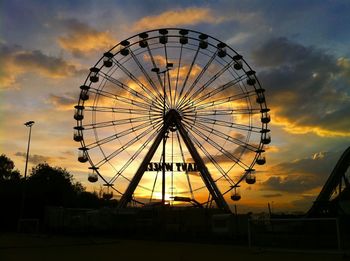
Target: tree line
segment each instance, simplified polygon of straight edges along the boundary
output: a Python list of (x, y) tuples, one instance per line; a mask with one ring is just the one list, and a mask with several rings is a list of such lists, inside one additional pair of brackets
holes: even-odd
[(60, 167), (53, 167), (46, 163), (41, 163), (33, 167), (26, 180), (15, 167), (14, 162), (3, 153), (0, 157), (0, 230), (12, 230), (16, 228), (19, 218), (34, 218), (43, 221), (45, 213), (45, 208), (49, 206), (54, 206), (68, 208), (97, 208), (116, 205), (116, 200), (107, 200), (96, 192), (88, 192), (84, 186), (79, 182), (74, 181), (73, 177), (67, 170)]

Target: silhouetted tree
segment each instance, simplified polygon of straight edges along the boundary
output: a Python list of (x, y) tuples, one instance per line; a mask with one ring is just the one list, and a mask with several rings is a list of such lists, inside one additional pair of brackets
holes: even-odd
[(21, 198), (21, 187), (20, 172), (17, 170), (15, 168), (14, 162), (3, 153), (0, 157), (0, 220), (0, 228), (7, 229), (7, 230), (15, 228), (19, 214)]
[(13, 161), (4, 154), (0, 155), (0, 181), (9, 180), (14, 180), (19, 181), (20, 177), (20, 174), (18, 170), (14, 170), (14, 168), (15, 166)]
[(43, 164), (39, 164), (32, 168), (32, 172), (27, 181), (26, 204), (26, 212), (32, 217), (43, 217), (45, 206), (54, 206), (73, 207), (76, 205), (77, 195), (86, 189), (78, 182), (74, 182), (71, 174), (65, 169), (58, 167), (52, 167), (45, 163)]
[(98, 197), (97, 193), (93, 192), (95, 193), (88, 192), (84, 191), (86, 192), (79, 193), (77, 199), (77, 207), (82, 208), (97, 208), (101, 207), (102, 200)]
[(32, 168), (32, 172), (27, 181), (26, 210), (30, 217), (36, 217), (41, 218), (43, 217), (46, 206), (59, 206), (72, 208), (76, 207), (91, 208), (97, 208), (102, 205), (103, 201), (99, 199), (96, 193), (86, 192), (84, 186), (79, 182), (74, 182), (72, 175), (65, 169), (58, 167), (52, 167), (45, 163), (43, 164), (39, 164)]
[(21, 203), (22, 201), (24, 206), (21, 218), (37, 218), (43, 221), (45, 213), (45, 208), (49, 206), (56, 206), (70, 208), (97, 208), (109, 205), (95, 193), (87, 192), (80, 182), (75, 182), (71, 174), (65, 169), (58, 167), (53, 167), (45, 163), (33, 167), (31, 173), (27, 179), (21, 178), (19, 170), (15, 170), (15, 166), (12, 160), (3, 154), (0, 157), (0, 229), (4, 230), (13, 230), (16, 228), (18, 219), (20, 215)]

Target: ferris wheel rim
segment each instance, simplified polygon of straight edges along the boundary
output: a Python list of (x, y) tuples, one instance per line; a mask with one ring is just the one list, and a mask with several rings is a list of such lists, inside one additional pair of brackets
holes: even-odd
[[(265, 143), (260, 142), (257, 148), (256, 146), (256, 151), (255, 158), (249, 166), (245, 166), (247, 170), (252, 170), (257, 160), (257, 157), (262, 153), (258, 151), (262, 151)], [(202, 35), (203, 33), (197, 31), (179, 28), (162, 28), (158, 29), (149, 30), (142, 33), (149, 33), (158, 31), (166, 29), (167, 30), (186, 30), (190, 32)], [(135, 37), (139, 37), (141, 33), (132, 36), (124, 40), (113, 47), (108, 51), (109, 53), (121, 46), (123, 42), (128, 41), (135, 38)], [(256, 129), (260, 129), (261, 135), (262, 135), (268, 131), (267, 127), (267, 123), (262, 123), (261, 127)], [(244, 64), (249, 70), (243, 69), (245, 73), (250, 72), (254, 72), (246, 61), (242, 57), (241, 59)], [(104, 65), (101, 65), (99, 69), (98, 66), (101, 62), (105, 56), (102, 56), (98, 61), (93, 68), (97, 68), (100, 72)], [(266, 102), (264, 97), (264, 100), (261, 104), (260, 102), (261, 114), (263, 110), (268, 110), (267, 107)], [(254, 73), (254, 78), (259, 88), (253, 88), (256, 90), (258, 89), (263, 90), (258, 79)], [(84, 82), (84, 86), (91, 86), (91, 81), (89, 82), (90, 73)], [(84, 127), (82, 120), (77, 120), (77, 124), (76, 128), (84, 128)], [(243, 174), (235, 185), (239, 184), (246, 177), (247, 173)], [(209, 35), (205, 35), (209, 38), (219, 43), (223, 43), (221, 41)], [(238, 56), (239, 54), (229, 46), (225, 44), (225, 47), (229, 49)], [(81, 141), (81, 148), (87, 148), (87, 145), (84, 140)], [(91, 166), (95, 166), (88, 153), (88, 160)], [(141, 39), (130, 44), (130, 46), (139, 44), (141, 41)], [(82, 103), (80, 98), (77, 106), (84, 106), (84, 99)], [(160, 36), (155, 36), (152, 38), (148, 38), (146, 39), (158, 39)], [(98, 175), (107, 183), (108, 183), (99, 172)], [(225, 177), (224, 175), (215, 180), (217, 181)], [(207, 43), (213, 47), (216, 47), (211, 43)], [(118, 50), (114, 55), (114, 56), (120, 53)], [(201, 133), (201, 131), (197, 129), (197, 134)], [(189, 39), (198, 40), (198, 39), (188, 37)], [(175, 37), (179, 37), (170, 35), (168, 36)], [(243, 150), (242, 154), (245, 152)], [(107, 157), (104, 155), (105, 159)], [(123, 175), (120, 176), (123, 177)]]

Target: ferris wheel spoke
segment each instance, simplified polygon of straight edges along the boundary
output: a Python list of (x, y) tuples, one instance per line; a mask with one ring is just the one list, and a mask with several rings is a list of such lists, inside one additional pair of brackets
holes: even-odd
[[(158, 66), (155, 61), (154, 57), (151, 50), (147, 44), (147, 50), (151, 60), (153, 67), (154, 68), (158, 68)], [(163, 86), (164, 84), (161, 78), (159, 73), (155, 73), (157, 74), (157, 78), (159, 83), (159, 85), (161, 88), (161, 90), (163, 90)], [(164, 95), (159, 91), (162, 102), (160, 103), (163, 104)], [(167, 96), (165, 94), (165, 99), (167, 104), (170, 104), (170, 102)]]
[(113, 93), (106, 91), (102, 89), (98, 89), (91, 87), (90, 86), (90, 91), (88, 92), (92, 92), (90, 93), (97, 95), (95, 96), (100, 96), (104, 98), (108, 98), (114, 100), (115, 100), (117, 95)]
[(212, 139), (210, 138), (193, 125), (187, 127), (192, 130), (195, 134), (202, 138), (203, 140), (209, 144), (228, 159), (231, 160), (236, 163), (245, 170), (249, 168), (249, 166), (247, 165), (237, 157), (227, 150), (225, 149)]
[(84, 125), (85, 129), (93, 129), (109, 127), (113, 126), (117, 126), (134, 123), (143, 122), (147, 122), (152, 123), (158, 119), (160, 118), (157, 116), (142, 116), (140, 117), (127, 118), (123, 119), (115, 120), (103, 122), (93, 123)]
[(160, 105), (162, 104), (160, 99), (154, 95), (152, 91), (145, 86), (135, 75), (118, 61), (115, 58), (114, 60), (116, 63), (127, 76), (131, 79), (146, 93)]
[(155, 91), (157, 95), (155, 95), (151, 92), (154, 99), (156, 99), (159, 104), (162, 104), (162, 95), (159, 91), (157, 87), (150, 76), (145, 69), (142, 64), (132, 50), (130, 48), (130, 53), (133, 59), (138, 66), (149, 83), (154, 91)]
[[(124, 175), (122, 174), (124, 173), (119, 173), (119, 177), (121, 177), (126, 180), (126, 181), (131, 182), (131, 179), (127, 177)], [(162, 127), (161, 125), (158, 125), (159, 127), (152, 135), (154, 134), (153, 138), (161, 131)], [(139, 187), (145, 190), (150, 191), (151, 191), (151, 189), (145, 186), (139, 184), (138, 187)], [(147, 139), (149, 140), (148, 143), (153, 139), (151, 138)]]
[(148, 103), (152, 103), (152, 100), (149, 98), (131, 88), (127, 85), (118, 80), (111, 76), (103, 72), (100, 72), (100, 75), (105, 79), (114, 85), (133, 95), (134, 97), (139, 98)]
[(123, 151), (124, 151), (133, 145), (147, 135), (148, 135), (156, 129), (159, 129), (159, 126), (162, 124), (160, 123), (157, 124), (152, 126), (143, 132), (139, 134), (130, 140), (113, 152), (100, 161), (94, 166), (99, 167), (100, 167), (115, 157)]
[(225, 133), (213, 128), (207, 126), (198, 122), (196, 126), (200, 129), (201, 129), (222, 139), (229, 142), (233, 143), (242, 147), (242, 148), (246, 148), (251, 151), (255, 152), (260, 149), (257, 147), (241, 140), (230, 136)]
[(195, 110), (201, 110), (209, 108), (220, 105), (224, 105), (226, 103), (232, 102), (240, 100), (249, 98), (249, 97), (257, 95), (255, 91), (248, 91), (248, 92), (237, 94), (227, 97), (221, 98), (203, 103), (201, 104), (195, 104), (189, 103), (193, 108)]
[[(184, 162), (186, 161), (185, 158), (181, 142), (180, 137), (178, 133), (179, 132), (176, 132), (177, 140), (181, 155), (183, 163)], [(188, 185), (191, 195), (192, 199), (194, 199), (194, 195), (192, 186), (190, 180), (189, 174), (188, 171), (185, 171), (186, 178)]]
[(183, 104), (182, 109), (184, 109), (189, 106), (194, 106), (205, 100), (209, 100), (216, 95), (220, 94), (221, 93), (225, 90), (232, 87), (247, 78), (247, 77), (245, 74), (227, 83), (222, 85), (215, 89), (200, 96), (196, 99), (193, 97), (187, 100), (187, 102)]
[(125, 97), (111, 93), (101, 89), (101, 90), (93, 88), (90, 88), (90, 92), (94, 93), (99, 96), (119, 101), (124, 103), (124, 104), (137, 106), (137, 107), (150, 110), (153, 108), (152, 106), (146, 103), (141, 102), (127, 97)]
[(199, 45), (194, 56), (192, 60), (191, 64), (184, 81), (181, 88), (178, 99), (177, 103), (175, 107), (178, 107), (179, 102), (182, 98), (182, 95), (186, 86), (188, 80), (191, 74), (193, 67), (194, 66), (197, 59), (200, 48)]
[(188, 89), (185, 94), (179, 102), (179, 107), (181, 107), (181, 105), (186, 98), (190, 95), (191, 92), (197, 84), (202, 77), (206, 72), (207, 70), (214, 60), (217, 54), (215, 51), (209, 60), (200, 72), (199, 74), (191, 85)]
[(140, 154), (155, 137), (158, 132), (160, 131), (161, 127), (160, 127), (155, 131), (154, 131), (152, 135), (150, 135), (147, 139), (136, 151), (128, 160), (123, 166), (115, 175), (116, 176), (112, 177), (110, 182), (114, 183), (119, 176), (128, 168), (131, 164)]
[[(111, 135), (102, 139), (96, 139), (96, 141), (91, 143), (87, 145), (85, 145), (86, 148), (91, 149), (96, 148), (94, 147), (100, 146), (104, 144), (112, 141), (116, 139), (121, 138), (132, 133), (143, 129), (147, 127), (149, 127), (150, 123), (149, 122), (145, 122), (145, 123), (139, 125), (126, 130), (120, 132), (116, 134)], [(159, 123), (160, 121), (156, 122), (154, 123)]]
[[(97, 168), (94, 168), (98, 176), (103, 180), (104, 184), (110, 184), (108, 181), (104, 176), (100, 174)], [(122, 194), (119, 190), (115, 189), (114, 188), (115, 191), (121, 194)]]
[(227, 180), (230, 184), (234, 184), (234, 182), (222, 168), (220, 165), (211, 154), (207, 151), (203, 145), (191, 132), (192, 131), (188, 131), (189, 136), (191, 139), (204, 154), (210, 162), (214, 163), (213, 164), (220, 173), (225, 180)]
[(234, 60), (231, 61), (231, 62), (227, 64), (215, 74), (205, 83), (203, 84), (201, 88), (200, 88), (190, 97), (186, 100), (182, 100), (179, 104), (177, 108), (182, 108), (183, 105), (186, 101), (194, 99), (198, 94), (203, 92), (206, 89), (216, 80), (225, 72), (231, 67), (234, 62)]
[(182, 59), (183, 45), (181, 45), (180, 50), (179, 58), (178, 61), (178, 65), (176, 78), (176, 82), (174, 96), (174, 100), (173, 104), (175, 104), (177, 102), (176, 97), (177, 99), (178, 88), (178, 84), (180, 72), (181, 65)]
[[(129, 93), (133, 95), (136, 98), (138, 98), (142, 100), (146, 103), (152, 106), (154, 106), (160, 108), (160, 104), (156, 101), (158, 100), (152, 101), (152, 100), (141, 93), (133, 89), (114, 78), (106, 74), (102, 73), (101, 72), (102, 77)], [(143, 88), (144, 92), (149, 94), (150, 92), (149, 90), (145, 91)]]
[[(87, 145), (85, 145), (85, 148), (90, 149), (103, 145), (116, 139), (121, 138), (130, 134), (134, 132), (139, 131), (145, 128), (150, 126), (150, 124), (151, 123), (147, 122), (131, 128), (118, 133), (107, 137), (102, 139), (100, 139), (96, 138), (96, 141), (91, 143)], [(159, 121), (152, 123), (154, 124), (158, 124), (162, 121), (159, 120)], [(103, 154), (106, 159), (106, 156), (103, 152)]]
[[(122, 195), (123, 193), (119, 190), (115, 188), (112, 186), (111, 185), (111, 189), (115, 191), (119, 194)], [(105, 180), (105, 184), (112, 184), (110, 183), (109, 183), (106, 181)]]
[(207, 117), (212, 116), (216, 116), (235, 115), (247, 115), (260, 114), (262, 110), (258, 109), (253, 109), (249, 108), (247, 109), (218, 109), (208, 110), (192, 111), (184, 112), (187, 114), (186, 115), (194, 117), (199, 116)]
[(139, 115), (147, 115), (156, 116), (161, 114), (163, 112), (160, 110), (155, 110), (155, 108), (152, 112), (148, 110), (142, 109), (134, 109), (118, 107), (113, 107), (93, 106), (85, 106), (85, 111), (95, 111), (101, 113), (99, 112), (114, 113), (126, 114)]
[[(170, 97), (169, 98), (169, 105), (167, 106), (171, 107), (173, 106), (172, 95), (172, 90), (171, 86), (170, 75), (169, 70), (167, 70), (166, 73), (167, 74), (168, 86)], [(166, 65), (168, 65), (168, 57), (167, 46), (168, 45), (164, 44), (164, 50)], [(165, 78), (165, 75), (164, 76)]]
[[(206, 117), (197, 116), (196, 119), (196, 121), (209, 124), (215, 124), (219, 126), (229, 127), (230, 128), (242, 130), (246, 131), (250, 131), (258, 133), (260, 133), (261, 129), (257, 127), (250, 125), (239, 124), (222, 120), (208, 118)], [(185, 115), (184, 117), (186, 117)]]

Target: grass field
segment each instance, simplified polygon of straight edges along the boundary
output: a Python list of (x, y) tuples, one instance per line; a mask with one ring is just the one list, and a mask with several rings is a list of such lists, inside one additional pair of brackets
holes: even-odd
[(325, 261), (350, 260), (350, 258), (341, 253), (306, 253), (249, 248), (240, 246), (235, 246), (227, 244), (216, 244), (169, 242), (163, 241), (129, 240), (112, 238), (92, 237), (77, 237), (36, 235), (18, 234), (0, 234), (0, 261), (24, 260), (29, 261), (33, 260), (38, 261), (44, 260), (49, 261), (90, 260), (124, 260), (128, 261), (133, 260), (160, 260), (164, 261), (207, 260), (217, 261), (221, 260), (246, 261), (256, 260), (265, 261)]

